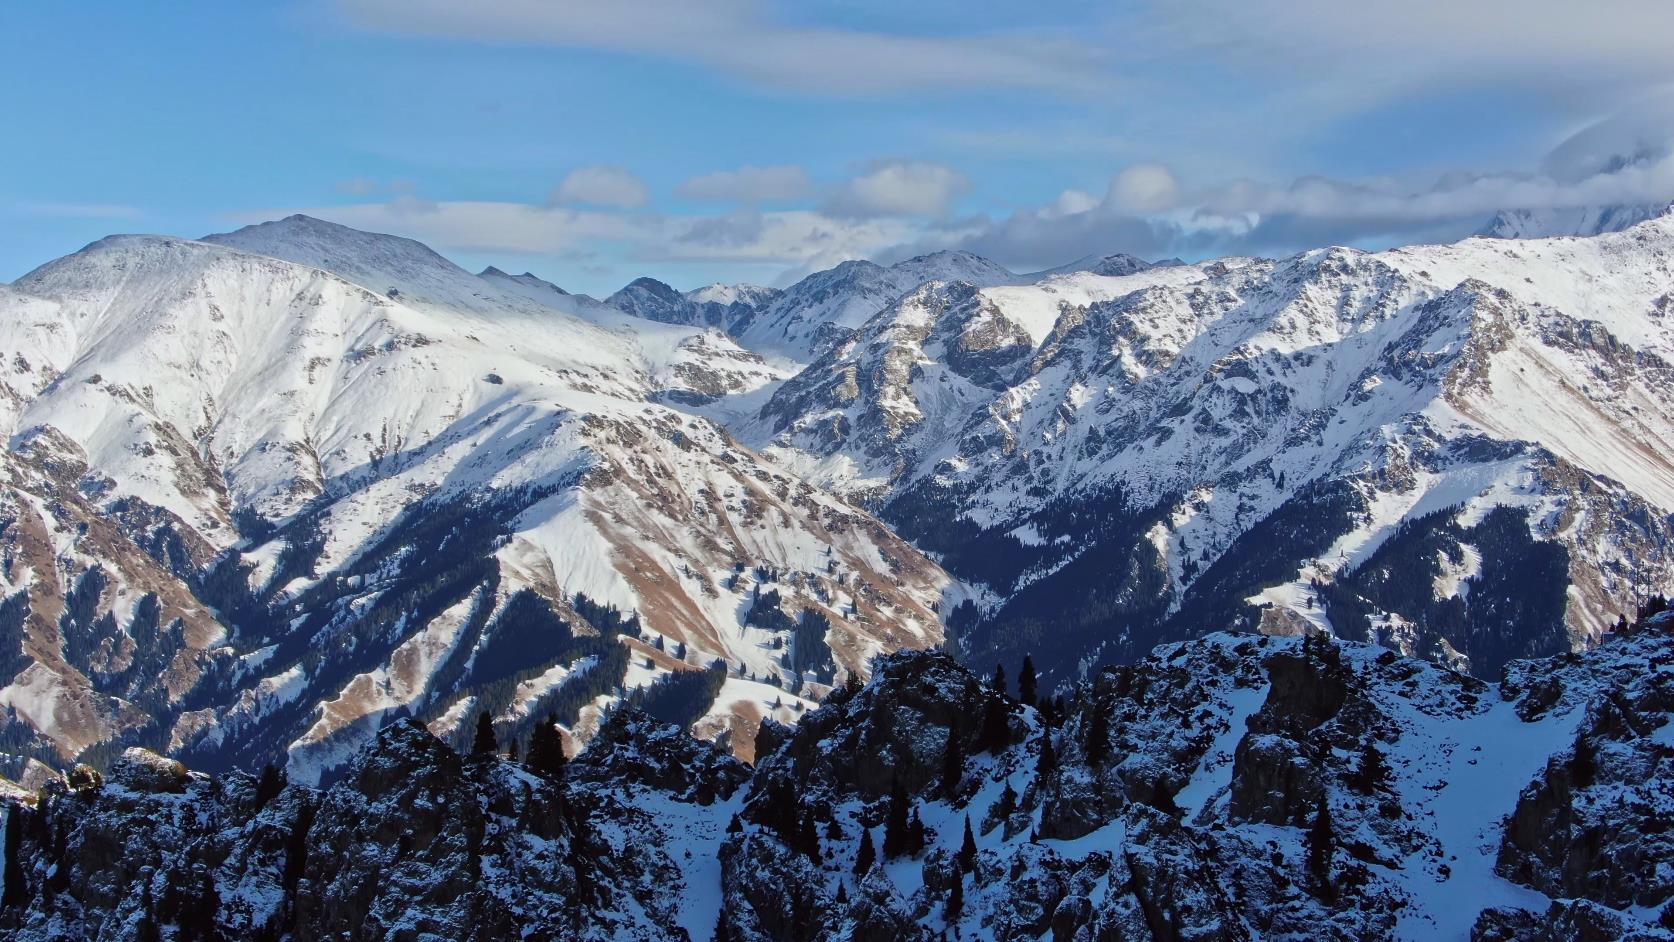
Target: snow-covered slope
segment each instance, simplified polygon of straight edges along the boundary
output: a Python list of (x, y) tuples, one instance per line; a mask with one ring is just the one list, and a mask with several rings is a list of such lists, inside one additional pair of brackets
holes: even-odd
[(967, 252), (945, 251), (908, 259), (886, 267), (865, 261), (850, 261), (804, 278), (770, 301), (756, 316), (733, 332), (747, 348), (806, 362), (844, 338), (851, 331), (907, 292), (931, 280), (962, 281), (978, 285), (1002, 284), (1015, 280), (1015, 275), (992, 262)]
[[(524, 279), (468, 274), (418, 243), (295, 217), (197, 241), (147, 236), (114, 236), (31, 273), (3, 292), (9, 450), (6, 639), (25, 654), (0, 690), (9, 734), (60, 760), (121, 735), (210, 764), (263, 762), (290, 747), (293, 772), (312, 777), (349, 755), (389, 711), (408, 711), (447, 728), (481, 707), (524, 722), (555, 706), (573, 723), (623, 691), (627, 651), (612, 639), (640, 634), (698, 667), (720, 658), (737, 674), (802, 686), (784, 651), (794, 619), (767, 629), (743, 624), (757, 589), (773, 588), (788, 614), (819, 613), (836, 669), (862, 672), (871, 653), (938, 641), (937, 605), (948, 582), (941, 570), (866, 514), (764, 463), (711, 422), (663, 405), (751, 389), (779, 374), (714, 330), (654, 324)], [(637, 675), (644, 686), (677, 672), (678, 663)], [(161, 655), (169, 673), (141, 669)]]
[[(1479, 585), (1509, 571), (1535, 572), (1528, 555), (1556, 546), (1559, 598), (1526, 624), (1467, 629), (1437, 609), (1443, 598), (1382, 591), (1337, 629), (1493, 672), (1506, 657), (1587, 642), (1647, 594), (1674, 586), (1674, 372), (1674, 214), (1593, 239), (1480, 240), (1375, 253), (1325, 248), (1276, 262), (1238, 259), (1149, 269), (1121, 278), (1060, 275), (1030, 286), (927, 285), (884, 310), (782, 387), (738, 431), (785, 466), (872, 504), (957, 573), (990, 584), (993, 608), (963, 643), (973, 657), (1016, 656), (1051, 639), (1059, 671), (1102, 657), (1132, 657), (1157, 638), (1258, 620), (1274, 632), (1332, 623), (1316, 583), (1347, 583), (1401, 525), (1447, 510), (1447, 560), (1394, 561), (1427, 584), (1470, 554), (1492, 507), (1516, 508), (1531, 545), (1500, 544)], [(1486, 619), (1492, 593), (1451, 596)], [(1113, 598), (1071, 608), (1097, 586)]]
[(1620, 231), (1660, 215), (1668, 208), (1666, 204), (1654, 205), (1616, 205), (1537, 210), (1521, 209), (1500, 211), (1476, 233), (1481, 237), (1524, 239), (1570, 236), (1591, 236)]

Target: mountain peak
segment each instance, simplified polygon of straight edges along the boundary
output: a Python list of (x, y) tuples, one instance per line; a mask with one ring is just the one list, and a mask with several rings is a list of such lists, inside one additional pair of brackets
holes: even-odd
[(1610, 205), (1543, 209), (1506, 209), (1498, 212), (1474, 235), (1487, 238), (1524, 239), (1575, 236), (1593, 236), (1624, 230), (1638, 224), (1667, 214), (1671, 207), (1666, 204), (1614, 204)]

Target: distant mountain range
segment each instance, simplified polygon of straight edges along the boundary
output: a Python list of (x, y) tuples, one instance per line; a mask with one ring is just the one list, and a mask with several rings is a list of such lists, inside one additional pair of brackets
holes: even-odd
[(1673, 590), (1674, 216), (1612, 209), (1579, 220), (1618, 233), (1512, 242), (1483, 238), (1375, 253), (1325, 248), (1286, 258), (1153, 263), (1111, 254), (1024, 276), (967, 252), (941, 252), (891, 264), (850, 261), (782, 289), (717, 285), (684, 292), (641, 278), (600, 302), (527, 274), (465, 271), (419, 243), (298, 216), (201, 239), (115, 235), (0, 287), (0, 407), (8, 424), (0, 518), (0, 772), (18, 779), (142, 746), (210, 771), (284, 763), (297, 782), (329, 782), (385, 725), (405, 717), (460, 745), (484, 711), (504, 737), (522, 738), (549, 712), (578, 745), (614, 710), (632, 704), (749, 756), (764, 720), (792, 721), (882, 652), (941, 646), (980, 668), (1032, 654), (1048, 690), (1171, 641), (1235, 627), (1282, 635), (1322, 629), (1491, 677), (1510, 659), (1586, 648), (1648, 596)]

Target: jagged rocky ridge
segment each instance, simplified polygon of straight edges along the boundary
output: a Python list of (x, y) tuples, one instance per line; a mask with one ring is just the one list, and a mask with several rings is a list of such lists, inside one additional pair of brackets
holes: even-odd
[(753, 774), (721, 751), (624, 709), (555, 780), (495, 756), (460, 757), (409, 719), (387, 725), (344, 777), (324, 791), (231, 775), (210, 779), (138, 750), (117, 761), (106, 779), (85, 768), (10, 806), (0, 924), (16, 939), (245, 938), (599, 938), (768, 940), (960, 938), (1098, 940), (1673, 938), (1669, 778), (1674, 771), (1674, 620), (1663, 614), (1612, 636), (1595, 651), (1512, 663), (1494, 684), (1367, 644), (1230, 634), (1163, 646), (1135, 665), (1105, 669), (1058, 701), (1027, 707), (940, 653), (903, 653), (880, 659), (866, 687), (841, 690), (794, 729), (766, 725)]
[(1583, 647), (1647, 597), (1671, 589), (1674, 396), (1668, 365), (1674, 361), (1674, 212), (1621, 231), (1584, 239), (1480, 240), (1371, 253), (1332, 247), (1280, 260), (1244, 259), (1049, 276), (1036, 283), (984, 287), (951, 279), (923, 284), (881, 311), (734, 423), (741, 437), (790, 470), (865, 503), (988, 597), (949, 618), (961, 650), (978, 663), (1051, 651), (1042, 667), (1059, 683), (1101, 662), (1131, 660), (1159, 642), (1239, 625), (1286, 634), (1310, 625), (1493, 675), (1507, 659)]

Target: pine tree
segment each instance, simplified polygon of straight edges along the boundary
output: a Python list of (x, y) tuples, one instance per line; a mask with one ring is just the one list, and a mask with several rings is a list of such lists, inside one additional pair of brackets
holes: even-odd
[(1037, 776), (1044, 778), (1056, 771), (1058, 764), (1051, 732), (1047, 729), (1042, 731), (1041, 746), (1037, 764)]
[(526, 765), (531, 771), (549, 778), (556, 779), (562, 776), (565, 764), (562, 739), (556, 727), (555, 716), (548, 715), (544, 721), (537, 723), (531, 735), (529, 746), (526, 756)]
[(892, 787), (886, 814), (883, 844), (883, 852), (885, 859), (893, 859), (905, 853), (910, 848), (909, 821), (909, 804), (905, 790), (897, 779)]
[(1022, 703), (1033, 706), (1037, 699), (1037, 679), (1031, 655), (1025, 655), (1018, 677), (1019, 698)]
[(848, 896), (846, 888), (846, 882), (839, 881), (839, 888), (834, 901), (837, 906), (845, 906), (848, 902)]
[(480, 755), (493, 755), (498, 752), (498, 746), (493, 727), (492, 716), (486, 711), (479, 713), (472, 749), (473, 754)]
[(945, 911), (945, 918), (947, 922), (956, 922), (962, 913), (964, 902), (963, 872), (955, 869), (946, 904)]
[(844, 832), (836, 816), (834, 814), (827, 822), (825, 836), (827, 840), (835, 842), (843, 840)]
[(1584, 735), (1577, 738), (1570, 764), (1570, 777), (1573, 785), (1577, 787), (1589, 787), (1595, 782), (1597, 773), (1597, 745)]
[(1334, 839), (1333, 824), (1327, 797), (1322, 795), (1313, 821), (1306, 836), (1307, 868), (1316, 880), (1322, 898), (1328, 898), (1331, 892), (1331, 867)]
[(863, 829), (861, 842), (857, 852), (854, 871), (857, 875), (864, 876), (873, 866), (876, 860), (876, 853), (869, 829)]
[(991, 754), (1000, 754), (1010, 745), (1010, 711), (1003, 697), (991, 696), (986, 699), (981, 730), (980, 741), (983, 748)]
[(507, 760), (514, 763), (518, 761), (519, 752), (517, 740), (513, 737), (508, 737), (507, 750), (506, 756)]
[(279, 794), (286, 782), (286, 777), (279, 767), (270, 761), (264, 767), (258, 779), (255, 795), (255, 801), (258, 808), (264, 807), (270, 801)]
[(950, 728), (944, 752), (940, 789), (943, 796), (951, 801), (958, 795), (958, 788), (964, 773), (964, 760), (959, 727), (956, 725)]
[(906, 853), (907, 856), (916, 856), (923, 852), (927, 842), (927, 830), (920, 816), (916, 806), (912, 811), (908, 825)]
[(1008, 818), (1015, 812), (1018, 798), (1017, 794), (1008, 779), (997, 804), (999, 818)]
[(990, 685), (993, 690), (1003, 696), (1007, 693), (1007, 686), (1005, 672), (1002, 664), (996, 664), (992, 680)]
[(1108, 756), (1109, 750), (1110, 727), (1108, 710), (1105, 705), (1095, 700), (1091, 707), (1091, 715), (1087, 725), (1085, 751), (1089, 764), (1095, 767), (1101, 766)]
[(978, 851), (975, 841), (969, 815), (966, 815), (964, 822), (963, 841), (956, 858), (959, 869), (963, 872), (971, 872), (974, 868)]
[(799, 851), (817, 863), (821, 857), (821, 848), (812, 810), (804, 809), (797, 832), (796, 846)]

